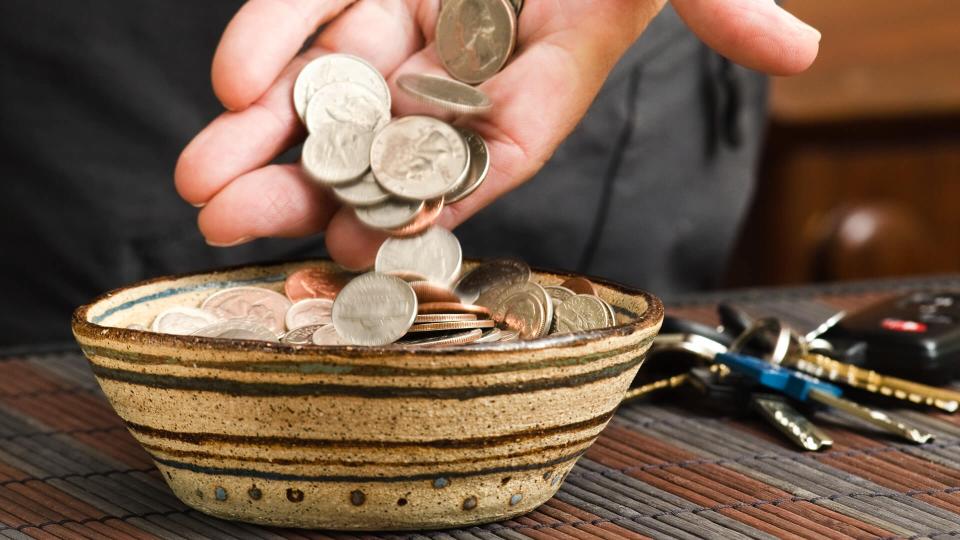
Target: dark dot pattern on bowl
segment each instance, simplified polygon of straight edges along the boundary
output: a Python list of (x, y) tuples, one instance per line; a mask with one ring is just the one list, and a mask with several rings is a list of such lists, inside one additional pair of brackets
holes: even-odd
[(401, 498), (397, 500), (397, 505), (403, 507), (401, 506), (405, 506), (408, 504), (408, 500), (405, 498)]
[(437, 489), (442, 489), (450, 485), (450, 481), (443, 477), (437, 477), (433, 482), (433, 487)]
[(286, 491), (286, 498), (291, 502), (298, 503), (304, 501), (304, 492), (300, 490), (292, 488), (288, 488)]
[(476, 496), (470, 496), (463, 501), (462, 508), (467, 511), (472, 510), (477, 507), (478, 501)]
[(355, 506), (360, 506), (364, 504), (366, 500), (366, 497), (363, 491), (359, 490), (354, 490), (350, 495), (350, 499), (351, 503)]
[(262, 497), (262, 491), (258, 488), (256, 486), (252, 486), (248, 491), (248, 495), (251, 500), (260, 500)]
[(509, 501), (510, 506), (515, 506), (521, 502), (523, 498), (523, 495), (518, 493), (519, 494), (516, 494), (512, 495)]
[(221, 501), (227, 501), (228, 495), (226, 489), (220, 486), (215, 486), (214, 492), (216, 500)]

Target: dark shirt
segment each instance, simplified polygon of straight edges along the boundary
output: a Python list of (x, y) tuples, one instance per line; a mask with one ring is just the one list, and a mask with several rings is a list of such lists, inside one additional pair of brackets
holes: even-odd
[[(236, 0), (72, 0), (68, 2), (6, 0), (0, 4), (0, 248), (0, 346), (69, 342), (69, 315), (74, 307), (105, 291), (147, 277), (254, 261), (322, 256), (322, 238), (263, 240), (229, 250), (207, 247), (196, 228), (196, 210), (179, 199), (173, 185), (173, 167), (183, 146), (222, 109), (209, 88), (210, 63), (222, 29), (242, 3)], [(617, 67), (582, 124), (535, 179), (489, 207), (456, 231), (468, 257), (517, 256), (534, 265), (583, 271), (646, 288), (663, 295), (712, 286), (720, 275), (749, 195), (762, 118), (765, 87), (762, 77), (728, 65), (691, 36), (668, 7)]]

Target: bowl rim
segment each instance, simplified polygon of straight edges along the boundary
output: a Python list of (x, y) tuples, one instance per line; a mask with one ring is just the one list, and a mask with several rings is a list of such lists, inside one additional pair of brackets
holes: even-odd
[[(614, 290), (623, 295), (644, 297), (648, 309), (634, 321), (601, 329), (548, 336), (524, 341), (500, 342), (429, 347), (411, 347), (396, 343), (384, 346), (302, 345), (239, 339), (228, 339), (177, 335), (101, 325), (88, 320), (87, 313), (94, 306), (122, 292), (162, 282), (202, 276), (213, 276), (245, 270), (314, 262), (335, 263), (327, 257), (268, 261), (222, 267), (215, 269), (159, 276), (142, 280), (107, 291), (75, 309), (70, 320), (75, 339), (86, 338), (92, 340), (111, 339), (178, 348), (192, 348), (201, 347), (205, 350), (228, 352), (260, 352), (285, 355), (314, 357), (326, 353), (344, 357), (400, 356), (417, 357), (429, 357), (483, 353), (511, 353), (549, 349), (575, 347), (607, 338), (628, 336), (662, 324), (664, 309), (661, 299), (649, 292), (606, 279), (572, 272), (531, 266), (532, 272), (550, 274), (562, 277), (585, 277), (595, 283)], [(465, 257), (464, 262), (481, 263), (487, 261)]]

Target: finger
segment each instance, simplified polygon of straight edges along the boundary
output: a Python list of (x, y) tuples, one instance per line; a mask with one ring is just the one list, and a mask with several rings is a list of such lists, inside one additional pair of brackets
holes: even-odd
[(258, 99), (272, 84), (301, 48), (306, 40), (321, 24), (334, 17), (355, 0), (251, 0), (244, 4), (230, 22), (224, 32), (214, 57), (211, 76), (215, 93), (228, 110), (242, 110)]
[(325, 188), (307, 178), (299, 165), (272, 165), (241, 176), (232, 182), (212, 199), (199, 214), (198, 221), (199, 228), (209, 244), (217, 246), (230, 246), (261, 237), (283, 237), (304, 236), (320, 232), (325, 229), (338, 206), (331, 193)]
[(337, 262), (348, 269), (360, 271), (373, 266), (376, 253), (379, 247), (388, 236), (384, 233), (370, 228), (359, 222), (351, 208), (341, 207), (329, 222), (325, 238), (328, 254)]
[(365, 59), (386, 76), (396, 69), (402, 62), (423, 47), (423, 38), (410, 11), (407, 0), (364, 0), (354, 4), (344, 13), (329, 24), (318, 38), (317, 45), (325, 49), (355, 55)]
[(692, 30), (708, 45), (721, 54), (746, 67), (775, 75), (788, 75), (800, 73), (808, 68), (816, 58), (819, 49), (820, 33), (779, 6), (772, 0), (671, 0), (674, 8)]

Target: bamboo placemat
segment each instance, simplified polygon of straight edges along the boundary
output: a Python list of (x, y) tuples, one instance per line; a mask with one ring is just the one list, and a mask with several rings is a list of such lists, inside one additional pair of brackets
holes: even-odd
[[(936, 435), (934, 443), (919, 447), (898, 442), (841, 416), (819, 413), (815, 421), (835, 439), (833, 450), (821, 453), (800, 453), (758, 419), (710, 414), (677, 397), (624, 405), (598, 441), (572, 471), (556, 498), (525, 517), (491, 525), (420, 534), (349, 535), (253, 526), (210, 518), (183, 505), (172, 495), (151, 462), (107, 404), (81, 355), (74, 351), (31, 354), (27, 351), (0, 358), (0, 535), (12, 538), (212, 538), (427, 538), (449, 540), (632, 538), (783, 538), (960, 537), (960, 415), (913, 410), (895, 411)], [(928, 287), (960, 287), (960, 277), (942, 277), (930, 280), (890, 281), (844, 286), (739, 292), (726, 295), (743, 301), (753, 298), (819, 298), (839, 307), (851, 309), (895, 292)], [(668, 312), (709, 322), (713, 317), (712, 304), (725, 296), (679, 299)]]

